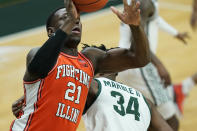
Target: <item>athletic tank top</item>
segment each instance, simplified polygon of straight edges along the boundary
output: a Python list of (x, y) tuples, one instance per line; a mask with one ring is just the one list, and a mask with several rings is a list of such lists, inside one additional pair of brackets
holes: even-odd
[(98, 97), (83, 116), (83, 118), (87, 131), (145, 131), (148, 129), (150, 122), (151, 116), (149, 108), (142, 94), (134, 89), (125, 85), (119, 83), (105, 78), (97, 78), (96, 81), (98, 81), (99, 85)]
[(26, 105), (23, 111), (24, 112), (22, 116), (14, 121), (12, 125), (10, 130), (17, 131), (21, 130), (28, 131), (75, 131), (79, 124), (87, 97), (89, 87), (94, 74), (93, 75), (94, 69), (93, 71), (92, 65), (85, 56), (78, 52), (78, 56), (72, 56), (65, 54), (61, 52), (59, 56), (56, 64), (53, 69), (49, 72), (48, 76), (43, 79), (38, 80), (33, 82), (24, 82), (25, 102)]

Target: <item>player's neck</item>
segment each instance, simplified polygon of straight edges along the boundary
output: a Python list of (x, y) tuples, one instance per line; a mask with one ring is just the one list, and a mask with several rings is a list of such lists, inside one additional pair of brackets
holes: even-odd
[(61, 51), (66, 54), (73, 56), (78, 56), (78, 49), (76, 48), (62, 48)]

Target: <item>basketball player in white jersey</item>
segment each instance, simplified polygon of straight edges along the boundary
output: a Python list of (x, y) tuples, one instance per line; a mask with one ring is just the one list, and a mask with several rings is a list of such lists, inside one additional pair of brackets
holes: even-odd
[(86, 103), (86, 109), (85, 107), (83, 118), (85, 125), (87, 131), (146, 131), (150, 129), (153, 131), (172, 131), (171, 127), (167, 123), (161, 116), (157, 111), (154, 105), (148, 100), (138, 91), (133, 88), (127, 86), (109, 79), (115, 79), (115, 74), (105, 74), (104, 77), (99, 77), (93, 80), (91, 88), (89, 92), (88, 97)]
[[(181, 40), (185, 43), (186, 43), (185, 39), (188, 35), (185, 33), (177, 33), (177, 31), (165, 22), (158, 14), (158, 5), (157, 1), (151, 0), (140, 0), (141, 4), (141, 13), (142, 23), (141, 23), (145, 30), (148, 36), (150, 45), (150, 48), (152, 52), (152, 63), (149, 64), (143, 68), (124, 71), (119, 73), (117, 80), (140, 91), (156, 105), (158, 110), (164, 118), (171, 126), (174, 130), (178, 130), (178, 120), (175, 115), (176, 111), (176, 109), (173, 102), (169, 96), (168, 92), (163, 88), (171, 84), (171, 80), (169, 75), (167, 71), (163, 65), (159, 60), (154, 54), (156, 53), (157, 42), (157, 38), (158, 26), (172, 34)], [(133, 41), (131, 37), (130, 36), (130, 29), (128, 29), (127, 25), (123, 24), (121, 24), (120, 31), (120, 39), (119, 46), (123, 48), (128, 48), (128, 46)]]

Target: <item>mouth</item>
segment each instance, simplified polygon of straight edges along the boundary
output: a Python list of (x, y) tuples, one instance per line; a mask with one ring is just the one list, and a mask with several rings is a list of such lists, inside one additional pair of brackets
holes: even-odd
[(80, 34), (81, 33), (81, 29), (77, 26), (75, 26), (72, 30), (72, 34)]

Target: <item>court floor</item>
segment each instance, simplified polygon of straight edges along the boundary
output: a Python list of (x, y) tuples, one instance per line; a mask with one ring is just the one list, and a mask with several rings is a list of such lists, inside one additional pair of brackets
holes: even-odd
[[(27, 52), (33, 47), (40, 46), (47, 38), (44, 26), (35, 29), (17, 34), (5, 38), (0, 38), (0, 102), (1, 106), (0, 113), (0, 130), (3, 131), (8, 130), (11, 122), (14, 118), (11, 111), (11, 104), (18, 98), (23, 95), (23, 89), (22, 80), (25, 69), (25, 61)], [(192, 0), (160, 0), (160, 13), (163, 18), (176, 28), (181, 31), (186, 31), (190, 34), (190, 38), (187, 45), (183, 44), (171, 36), (163, 32), (160, 32), (159, 39), (159, 43), (157, 55), (161, 58), (162, 61), (169, 71), (171, 75), (173, 82), (179, 82), (188, 76), (192, 75), (193, 73), (197, 72), (197, 33), (192, 31), (189, 25), (189, 19), (191, 11), (191, 6)], [(119, 39), (119, 25), (120, 21), (109, 11), (104, 11), (103, 13), (99, 13), (88, 16), (82, 17), (83, 29), (82, 43), (95, 44), (104, 44), (108, 47), (116, 47)], [(197, 98), (197, 87), (195, 87), (185, 101), (184, 114), (183, 118), (181, 120), (181, 124), (180, 131), (194, 131), (197, 123), (197, 102), (195, 101)], [(84, 125), (82, 121), (78, 130), (79, 131), (85, 131)]]

